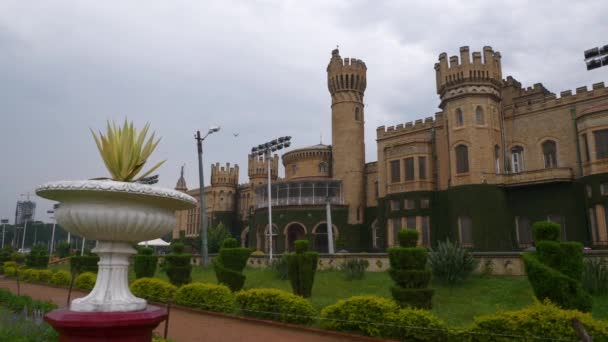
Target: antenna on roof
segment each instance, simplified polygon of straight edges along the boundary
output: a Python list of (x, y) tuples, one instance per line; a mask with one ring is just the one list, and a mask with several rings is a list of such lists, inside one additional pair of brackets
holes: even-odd
[(322, 132), (320, 132), (320, 144), (322, 145), (323, 144), (322, 139)]

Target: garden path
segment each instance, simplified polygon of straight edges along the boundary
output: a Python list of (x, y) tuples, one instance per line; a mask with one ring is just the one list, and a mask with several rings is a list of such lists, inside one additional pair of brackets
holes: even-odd
[[(330, 342), (363, 341), (372, 340), (364, 337), (360, 338), (335, 335), (321, 331), (316, 332), (290, 328), (239, 319), (205, 314), (176, 308), (172, 308), (170, 317), (168, 337), (177, 342), (203, 341), (208, 342), (223, 341), (245, 341), (249, 342), (260, 341), (269, 342), (280, 341), (297, 342), (301, 341)], [(39, 300), (49, 300), (62, 307), (66, 307), (67, 289), (25, 283), (21, 283), (20, 293)], [(0, 288), (5, 288), (15, 293), (17, 292), (16, 280), (0, 277)], [(155, 331), (162, 336), (164, 329), (163, 321)], [(83, 296), (83, 292), (73, 291), (72, 298), (77, 298)]]

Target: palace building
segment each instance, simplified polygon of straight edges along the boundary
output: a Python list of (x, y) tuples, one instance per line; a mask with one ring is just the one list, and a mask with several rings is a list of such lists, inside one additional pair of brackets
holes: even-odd
[[(434, 66), (440, 111), (429, 117), (410, 122), (376, 128), (377, 162), (365, 162), (364, 132), (365, 116), (364, 95), (367, 85), (367, 67), (362, 60), (341, 57), (337, 49), (333, 50), (327, 70), (327, 84), (331, 99), (332, 144), (298, 148), (285, 153), (281, 159), (275, 154), (271, 161), (273, 227), (268, 227), (267, 159), (250, 154), (248, 161), (249, 183), (239, 184), (239, 167), (215, 164), (211, 170), (211, 185), (205, 188), (208, 225), (213, 226), (222, 222), (243, 245), (266, 252), (272, 240), (274, 252), (290, 251), (296, 239), (309, 239), (315, 251), (326, 252), (328, 247), (326, 206), (329, 201), (336, 249), (352, 252), (385, 250), (396, 243), (397, 230), (407, 227), (420, 231), (420, 245), (432, 246), (436, 241), (450, 239), (478, 251), (508, 251), (525, 249), (532, 244), (531, 226), (535, 221), (548, 220), (561, 224), (563, 240), (579, 241), (593, 248), (608, 247), (608, 88), (602, 83), (561, 92), (558, 96), (539, 83), (527, 88), (511, 76), (503, 78), (500, 53), (487, 46), (480, 52), (470, 52), (468, 47), (461, 47), (459, 56), (440, 55)], [(176, 213), (178, 218), (173, 237), (199, 237), (200, 208)], [(183, 174), (175, 188), (198, 198), (199, 189), (187, 190)], [(278, 178), (279, 161), (283, 163), (286, 176)]]

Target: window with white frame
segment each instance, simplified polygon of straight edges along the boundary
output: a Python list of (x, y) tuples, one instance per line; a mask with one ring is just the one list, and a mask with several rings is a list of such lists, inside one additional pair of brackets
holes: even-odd
[(481, 125), (485, 124), (484, 112), (482, 107), (481, 106), (477, 106), (476, 111), (476, 123), (477, 125)]
[(420, 208), (422, 209), (426, 209), (430, 207), (430, 200), (427, 198), (424, 198), (420, 199)]
[(405, 199), (404, 202), (404, 208), (407, 210), (411, 210), (415, 208), (415, 201), (411, 199)]
[(542, 148), (545, 166), (545, 168), (553, 168), (557, 167), (557, 161), (556, 142), (552, 140), (548, 140), (542, 143)]
[(525, 170), (524, 165), (524, 150), (522, 146), (515, 146), (511, 149), (511, 153), (512, 169), (513, 173), (517, 173), (522, 172)]
[(390, 200), (390, 205), (391, 211), (396, 211), (400, 210), (400, 205), (399, 200)]

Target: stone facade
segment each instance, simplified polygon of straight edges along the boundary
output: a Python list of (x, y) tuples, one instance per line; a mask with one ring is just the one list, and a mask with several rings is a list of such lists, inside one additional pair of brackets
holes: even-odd
[[(215, 224), (213, 212), (232, 213), (223, 216), (241, 238), (243, 244), (266, 251), (271, 239), (278, 250), (289, 250), (294, 239), (309, 238), (322, 252), (327, 234), (325, 208), (329, 200), (332, 209), (334, 234), (338, 248), (354, 251), (381, 251), (395, 243), (396, 232), (403, 227), (419, 229), (421, 236), (420, 243), (430, 246), (436, 240), (452, 239), (477, 250), (519, 250), (532, 244), (530, 226), (535, 221), (548, 219), (562, 224), (562, 238), (581, 241), (589, 246), (607, 246), (608, 240), (608, 89), (601, 83), (555, 94), (539, 83), (526, 87), (509, 75), (503, 79), (500, 53), (487, 46), (480, 52), (470, 52), (468, 47), (460, 47), (460, 55), (449, 57), (443, 52), (434, 67), (440, 110), (432, 116), (402, 124), (376, 128), (378, 161), (366, 163), (364, 151), (364, 93), (367, 86), (367, 67), (362, 60), (341, 57), (337, 49), (333, 51), (327, 69), (328, 88), (331, 97), (332, 145), (319, 145), (292, 150), (283, 155), (285, 178), (278, 178), (279, 157), (275, 155), (271, 161), (272, 177), (273, 229), (271, 234), (264, 215), (267, 209), (267, 160), (250, 155), (248, 169), (249, 183), (238, 185), (238, 166), (221, 168), (218, 163), (212, 167), (212, 185), (206, 189), (209, 224)], [(197, 209), (189, 213), (177, 213), (178, 222), (174, 235), (197, 235)], [(185, 191), (185, 180), (180, 179), (176, 188)], [(196, 189), (187, 192), (195, 197), (199, 193)]]

